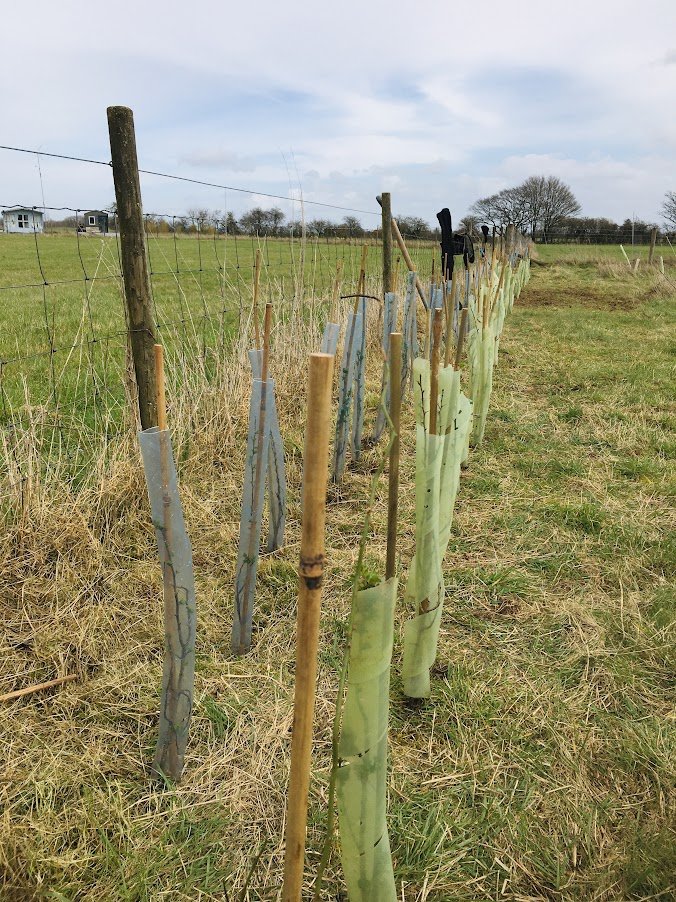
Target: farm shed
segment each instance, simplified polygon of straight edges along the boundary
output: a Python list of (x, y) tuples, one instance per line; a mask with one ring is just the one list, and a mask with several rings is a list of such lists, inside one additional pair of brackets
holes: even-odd
[(40, 211), (35, 209), (19, 207), (14, 207), (2, 210), (2, 213), (5, 233), (22, 233), (31, 234), (44, 231), (44, 214)]
[(85, 228), (88, 233), (98, 233), (107, 234), (109, 226), (109, 216), (108, 212), (97, 210), (83, 212), (83, 223)]

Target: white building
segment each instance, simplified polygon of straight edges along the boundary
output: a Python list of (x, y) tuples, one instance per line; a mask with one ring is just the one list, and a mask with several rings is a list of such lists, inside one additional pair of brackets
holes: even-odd
[(13, 207), (2, 211), (4, 230), (7, 233), (17, 233), (32, 234), (35, 232), (41, 233), (44, 229), (44, 214), (40, 211), (35, 209), (18, 207)]

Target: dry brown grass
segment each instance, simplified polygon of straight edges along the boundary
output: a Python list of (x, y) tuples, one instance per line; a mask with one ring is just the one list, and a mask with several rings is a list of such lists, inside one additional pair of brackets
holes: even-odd
[[(669, 462), (668, 306), (661, 299), (618, 326), (618, 312), (517, 308), (506, 326), (486, 442), (464, 475), (447, 567), (448, 599), (432, 702), (416, 709), (405, 705), (393, 681), (390, 828), (400, 895), (406, 901), (670, 899), (674, 891), (669, 861), (674, 815), (672, 621), (666, 601), (670, 583), (666, 541), (673, 518), (673, 464)], [(290, 487), (286, 547), (260, 560), (253, 652), (233, 660), (229, 648), (249, 379), (240, 348), (231, 349), (210, 388), (198, 380), (178, 389), (182, 373), (170, 369), (171, 416), (187, 523), (194, 550), (198, 615), (196, 701), (184, 779), (177, 788), (153, 785), (148, 769), (155, 737), (162, 651), (160, 575), (135, 437), (129, 433), (113, 445), (78, 492), (69, 492), (57, 474), (30, 487), (23, 513), (7, 521), (0, 538), (0, 606), (3, 622), (0, 685), (10, 690), (75, 670), (78, 682), (0, 708), (4, 742), (0, 791), (0, 886), (5, 900), (181, 900), (237, 898), (257, 851), (263, 851), (246, 898), (267, 901), (278, 898), (293, 689), (293, 654), (306, 354), (318, 345), (318, 326), (293, 317), (278, 330), (272, 359)], [(308, 882), (316, 867), (326, 811), (331, 722), (353, 570), (370, 479), (381, 451), (371, 448), (331, 498), (328, 516), (330, 568), (323, 611), (307, 870)], [(403, 575), (413, 552), (413, 439), (408, 408), (403, 431), (400, 552)], [(383, 572), (385, 485), (378, 495), (366, 565)], [(640, 342), (651, 342), (653, 382), (648, 402)], [(374, 413), (380, 376), (376, 354), (371, 354), (368, 402)], [(334, 899), (342, 881), (334, 854), (323, 899)], [(555, 292), (558, 284), (538, 269), (532, 289)], [(398, 609), (397, 633), (408, 614)]]

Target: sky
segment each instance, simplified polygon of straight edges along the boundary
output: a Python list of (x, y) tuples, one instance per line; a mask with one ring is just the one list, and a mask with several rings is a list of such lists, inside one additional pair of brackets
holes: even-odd
[[(476, 199), (536, 175), (556, 175), (570, 185), (586, 215), (659, 222), (665, 191), (676, 190), (676, 1), (518, 0), (462, 4), (455, 0), (343, 0), (339, 3), (259, 0), (255, 2), (148, 0), (98, 2), (35, 0), (2, 5), (4, 61), (0, 93), (0, 144), (109, 161), (106, 106), (118, 104), (134, 109), (140, 167), (286, 198), (282, 200), (147, 176), (141, 177), (145, 211), (179, 215), (196, 208), (232, 210), (237, 216), (252, 206), (277, 204), (287, 216), (300, 217), (300, 195), (308, 218), (342, 219), (349, 211), (313, 205), (318, 201), (354, 210), (365, 226), (378, 224), (376, 193), (391, 191), (394, 213), (434, 220), (437, 209), (448, 205), (457, 223)], [(49, 159), (0, 150), (0, 205), (16, 204), (100, 208), (115, 200), (109, 167)]]

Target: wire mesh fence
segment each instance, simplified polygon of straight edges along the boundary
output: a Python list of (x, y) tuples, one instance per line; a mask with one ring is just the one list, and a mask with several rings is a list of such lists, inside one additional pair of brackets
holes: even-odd
[[(22, 229), (0, 233), (0, 424), (4, 453), (0, 460), (0, 499), (20, 496), (29, 477), (57, 466), (73, 486), (86, 475), (93, 454), (103, 452), (114, 436), (135, 428), (133, 368), (129, 348), (131, 332), (125, 307), (119, 236), (114, 212), (107, 217), (105, 230), (85, 214), (97, 205), (44, 206), (0, 203), (2, 211), (27, 210)], [(345, 212), (350, 208), (287, 197), (285, 213), (277, 207), (260, 213), (274, 212), (272, 225), (247, 213), (241, 215), (242, 227), (231, 211), (193, 211), (143, 214), (155, 328), (171, 363), (184, 380), (208, 384), (217, 373), (227, 350), (248, 334), (256, 253), (260, 253), (260, 302), (272, 301), (282, 320), (287, 310), (327, 312), (336, 287), (346, 295), (356, 290), (362, 245), (368, 245), (367, 280), (373, 294), (381, 295), (382, 249), (380, 223), (372, 220), (373, 229), (361, 227), (354, 218), (342, 224), (308, 216), (315, 204)], [(437, 243), (406, 234), (410, 254), (419, 272), (430, 273)], [(404, 282), (404, 266), (396, 251), (393, 258), (395, 277)], [(108, 165), (98, 161), (78, 160), (79, 167)], [(279, 196), (256, 192), (256, 200), (262, 196), (280, 200)], [(221, 200), (221, 189), (236, 190), (225, 186), (213, 186)], [(147, 172), (147, 178), (170, 176)]]

